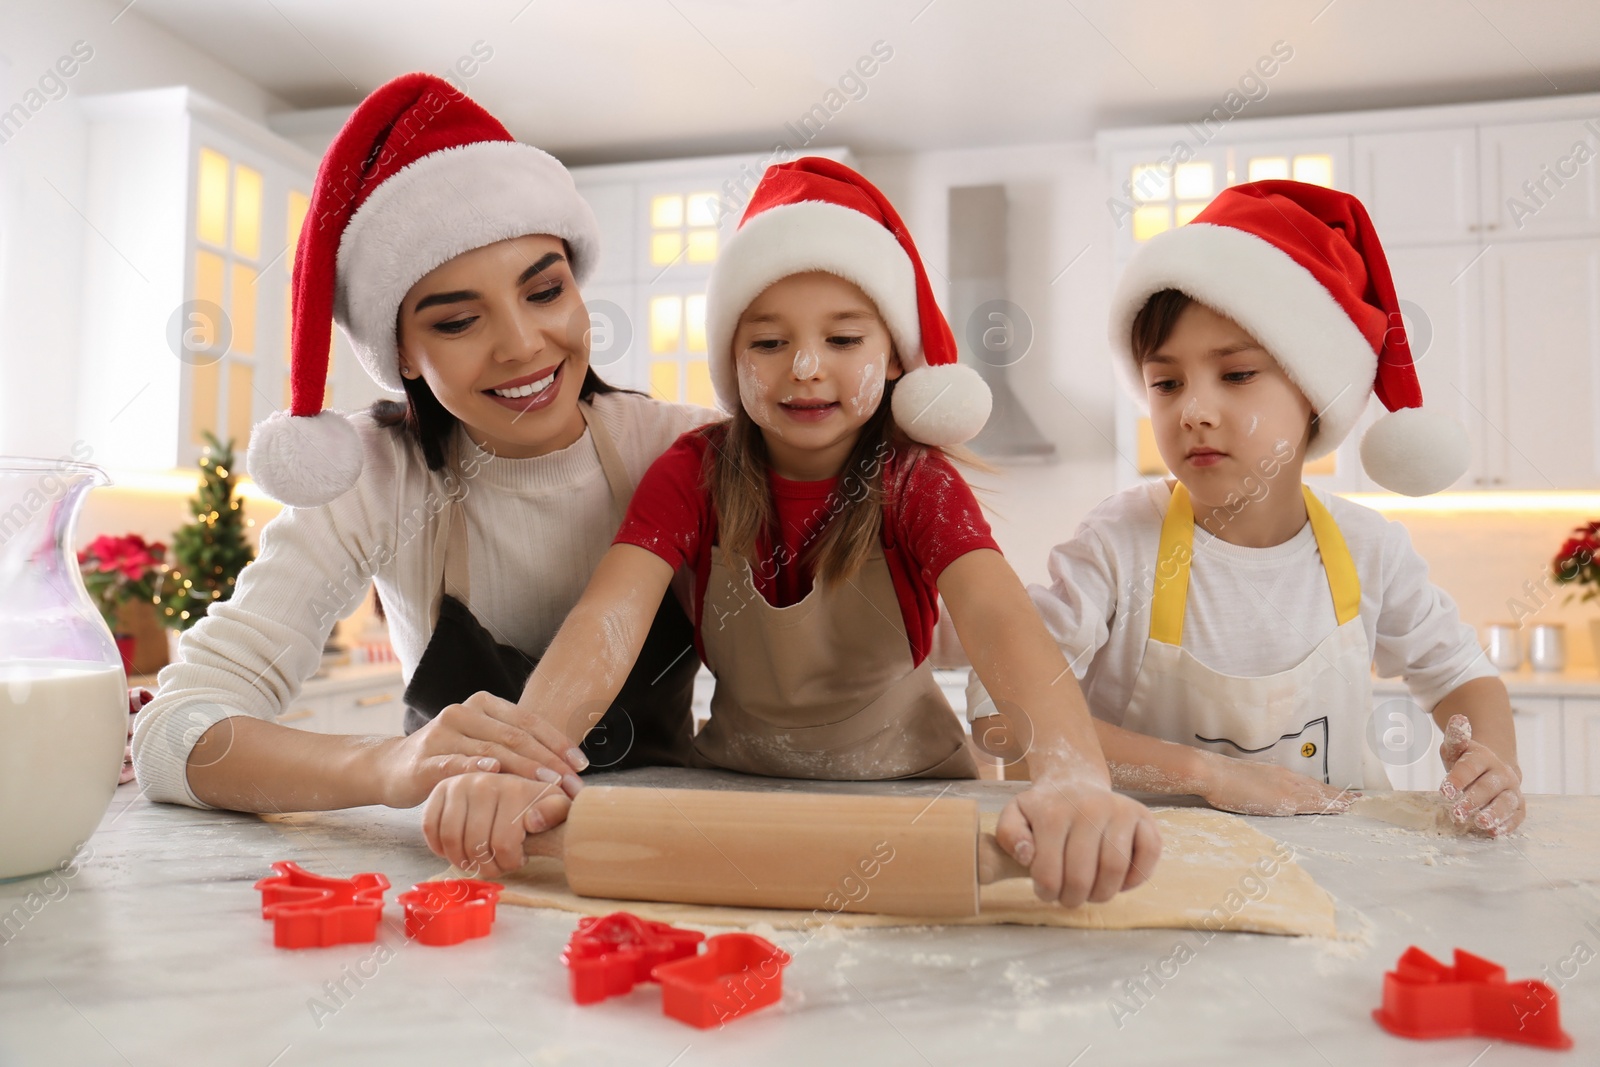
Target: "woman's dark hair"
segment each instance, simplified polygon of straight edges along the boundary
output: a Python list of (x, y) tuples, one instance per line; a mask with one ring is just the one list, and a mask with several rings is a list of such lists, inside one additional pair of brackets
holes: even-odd
[[(459, 420), (440, 402), (420, 376), (401, 380), (407, 398), (405, 403), (387, 399), (376, 400), (368, 410), (379, 426), (389, 428), (418, 445), (430, 470), (438, 471), (445, 465), (447, 444)], [(613, 386), (606, 382), (590, 367), (586, 371), (579, 393), (580, 399), (588, 400), (597, 395), (638, 392)]]

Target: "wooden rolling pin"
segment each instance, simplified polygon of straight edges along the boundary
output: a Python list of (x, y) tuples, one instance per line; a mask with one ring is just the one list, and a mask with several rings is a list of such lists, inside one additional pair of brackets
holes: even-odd
[(581, 790), (564, 825), (526, 840), (527, 854), (562, 859), (571, 891), (587, 897), (785, 909), (871, 912), (911, 916), (952, 917), (977, 915), (980, 884), (1029, 875), (987, 834), (980, 833), (977, 802), (969, 799), (670, 789), (591, 785)]

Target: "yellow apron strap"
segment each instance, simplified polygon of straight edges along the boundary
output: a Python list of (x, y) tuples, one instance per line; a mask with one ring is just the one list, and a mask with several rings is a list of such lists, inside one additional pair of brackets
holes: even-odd
[(1191, 501), (1186, 487), (1180, 481), (1173, 486), (1171, 499), (1161, 530), (1151, 608), (1150, 639), (1176, 646), (1181, 644), (1192, 554), (1194, 519)]
[[(1173, 487), (1171, 501), (1162, 525), (1151, 609), (1150, 639), (1166, 644), (1181, 646), (1192, 557), (1194, 518), (1189, 494), (1181, 482)], [(1334, 605), (1338, 624), (1342, 625), (1358, 616), (1361, 596), (1359, 576), (1348, 547), (1332, 516), (1304, 484), (1302, 489), (1310, 521), (1323, 563)]]
[(1358, 615), (1361, 599), (1360, 580), (1352, 557), (1334, 519), (1308, 487), (1302, 486), (1310, 522), (1318, 545), (1334, 604), (1337, 621), (1341, 626)]

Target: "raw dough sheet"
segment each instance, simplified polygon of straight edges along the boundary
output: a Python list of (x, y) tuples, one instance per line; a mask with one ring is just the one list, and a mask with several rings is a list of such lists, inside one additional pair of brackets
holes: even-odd
[[(1103, 929), (1168, 928), (1244, 931), (1272, 934), (1336, 937), (1334, 900), (1291, 858), (1294, 852), (1235, 816), (1207, 809), (1185, 808), (1155, 811), (1164, 844), (1160, 862), (1150, 881), (1105, 903), (1069, 909), (1037, 900), (1028, 879), (1011, 879), (982, 887), (979, 916), (942, 920), (944, 925), (983, 925), (1006, 924)], [(777, 910), (581, 898), (568, 889), (560, 861), (538, 858), (503, 879), (502, 903), (596, 915), (626, 910), (645, 918), (677, 924), (744, 927), (765, 924), (775, 929), (813, 929), (822, 923), (845, 928), (933, 925), (929, 919), (851, 912)], [(983, 813), (984, 830), (993, 832), (995, 815)], [(462, 877), (453, 869), (437, 877)]]

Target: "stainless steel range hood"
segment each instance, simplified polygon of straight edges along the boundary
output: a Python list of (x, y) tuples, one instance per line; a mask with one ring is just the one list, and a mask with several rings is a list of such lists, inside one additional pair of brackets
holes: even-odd
[(974, 451), (984, 458), (1007, 463), (1050, 463), (1058, 459), (1055, 444), (1043, 435), (1025, 409), (1012, 385), (1010, 368), (1024, 358), (1043, 358), (1043, 352), (1032, 352), (1034, 338), (1031, 318), (1008, 298), (1008, 202), (1003, 184), (952, 188), (949, 192), (949, 315), (962, 360), (979, 370), (992, 391), (994, 407), (985, 429), (970, 443)]

